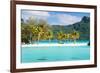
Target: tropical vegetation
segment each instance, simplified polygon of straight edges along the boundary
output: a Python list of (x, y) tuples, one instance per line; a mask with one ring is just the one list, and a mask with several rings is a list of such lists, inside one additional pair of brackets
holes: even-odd
[(89, 23), (89, 19), (90, 21), (89, 17), (84, 16), (82, 20), (81, 21), (76, 23), (72, 25), (67, 25), (63, 26), (57, 25), (50, 25), (46, 20), (40, 19), (36, 20), (38, 19), (34, 19), (34, 17), (30, 17), (27, 21), (23, 21), (25, 20), (21, 19), (21, 39), (22, 43), (37, 43), (35, 42), (39, 43), (39, 41), (44, 40), (49, 40), (49, 42), (53, 40), (58, 40), (58, 43), (65, 43), (62, 41), (67, 41), (74, 40), (72, 41), (76, 42), (76, 40), (85, 39), (89, 39), (89, 33), (90, 35), (89, 30), (90, 32)]

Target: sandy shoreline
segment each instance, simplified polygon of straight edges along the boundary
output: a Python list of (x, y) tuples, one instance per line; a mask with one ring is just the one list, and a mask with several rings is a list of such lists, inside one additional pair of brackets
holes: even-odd
[(42, 46), (86, 46), (88, 44), (86, 43), (82, 43), (78, 44), (80, 43), (76, 43), (64, 44), (60, 44), (56, 43), (58, 44), (23, 44), (20, 46), (25, 47), (29, 47)]

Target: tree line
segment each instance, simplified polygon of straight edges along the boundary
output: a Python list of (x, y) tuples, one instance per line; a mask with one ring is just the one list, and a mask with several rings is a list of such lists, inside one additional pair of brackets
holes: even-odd
[(74, 30), (72, 31), (74, 32), (68, 33), (64, 33), (63, 30), (57, 31), (56, 33), (58, 34), (54, 34), (54, 31), (51, 29), (53, 28), (51, 24), (50, 26), (49, 22), (48, 24), (47, 21), (42, 19), (37, 19), (39, 20), (32, 18), (34, 17), (30, 17), (26, 22), (22, 19), (21, 20), (21, 42), (26, 44), (27, 43), (35, 43), (35, 42), (39, 43), (39, 41), (44, 40), (49, 40), (49, 43), (52, 39), (53, 40), (57, 39), (58, 41), (58, 43), (62, 43), (62, 40), (68, 41), (69, 40), (74, 40), (75, 41), (80, 38), (80, 33), (78, 31)]

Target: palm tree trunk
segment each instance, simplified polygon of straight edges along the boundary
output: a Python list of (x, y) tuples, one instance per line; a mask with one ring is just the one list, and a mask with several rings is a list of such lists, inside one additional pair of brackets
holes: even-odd
[(40, 36), (40, 32), (38, 35), (38, 42), (39, 44)]
[(30, 40), (29, 42), (31, 45), (32, 41), (32, 37), (31, 39), (32, 36), (30, 32)]

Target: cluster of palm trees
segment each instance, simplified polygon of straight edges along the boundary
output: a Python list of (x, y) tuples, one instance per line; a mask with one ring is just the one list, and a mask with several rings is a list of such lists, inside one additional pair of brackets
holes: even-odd
[(26, 22), (25, 23), (22, 19), (21, 28), (21, 39), (22, 43), (35, 43), (35, 42), (39, 43), (40, 40), (49, 40), (49, 42), (52, 40), (56, 39), (61, 43), (62, 40), (66, 40), (64, 41), (69, 40), (74, 40), (74, 42), (77, 38), (78, 40), (80, 36), (79, 32), (74, 30), (72, 33), (64, 33), (62, 30), (58, 32), (57, 33), (56, 35), (53, 33), (52, 26), (49, 25), (46, 21), (41, 19), (39, 20), (38, 21), (31, 17), (32, 18), (28, 18), (30, 19)]
[(61, 31), (57, 33), (57, 38), (59, 41), (59, 43), (65, 43), (61, 40), (67, 41), (74, 40), (75, 43), (78, 38), (79, 40), (80, 35), (78, 31), (73, 30), (73, 32), (71, 33), (64, 33)]
[(22, 43), (32, 43), (37, 42), (37, 43), (41, 40), (49, 40), (50, 41), (53, 37), (53, 33), (51, 29), (52, 29), (50, 25), (44, 20), (41, 19), (37, 21), (31, 17), (32, 18), (28, 18), (30, 19), (26, 22), (23, 22), (22, 20), (21, 27), (21, 39)]

